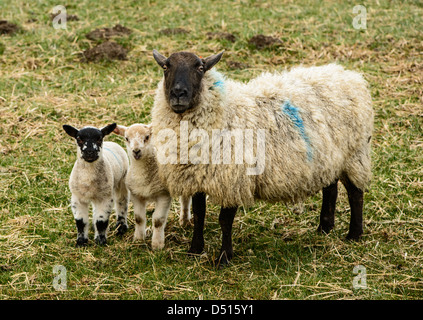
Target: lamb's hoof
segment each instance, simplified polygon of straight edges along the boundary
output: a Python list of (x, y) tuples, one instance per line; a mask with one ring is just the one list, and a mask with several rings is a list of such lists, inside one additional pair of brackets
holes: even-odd
[(126, 233), (128, 229), (128, 225), (123, 222), (120, 222), (120, 221), (116, 223), (117, 233), (117, 235), (121, 236), (125, 234)]
[(180, 220), (179, 221), (180, 226), (186, 228), (184, 227), (188, 227), (191, 226), (191, 222), (190, 220), (182, 219)]
[(164, 249), (165, 244), (163, 243), (152, 243), (152, 250), (155, 251), (161, 250)]
[(77, 238), (76, 245), (76, 247), (83, 247), (87, 246), (88, 242), (88, 239), (86, 238)]
[(96, 237), (95, 240), (96, 244), (102, 246), (107, 244), (107, 240), (105, 236), (104, 235), (100, 235)]

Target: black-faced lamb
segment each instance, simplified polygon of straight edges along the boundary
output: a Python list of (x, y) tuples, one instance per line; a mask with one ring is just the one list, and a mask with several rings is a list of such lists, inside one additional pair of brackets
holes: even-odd
[(360, 74), (347, 70), (336, 64), (312, 67), (297, 67), (285, 72), (265, 73), (245, 84), (228, 79), (212, 68), (221, 58), (222, 52), (203, 59), (190, 52), (178, 52), (166, 57), (154, 50), (152, 55), (165, 72), (158, 86), (152, 111), (152, 122), (159, 159), (159, 174), (167, 186), (172, 196), (193, 196), (194, 233), (189, 253), (201, 253), (204, 247), (203, 230), (207, 194), (213, 202), (222, 206), (219, 218), (222, 231), (222, 244), (219, 262), (227, 264), (233, 255), (231, 232), (233, 222), (238, 206), (250, 206), (255, 200), (297, 202), (323, 189), (323, 200), (318, 230), (327, 234), (334, 226), (334, 217), (337, 194), (337, 183), (339, 179), (347, 189), (351, 212), (348, 239), (358, 239), (362, 234), (363, 193), (371, 180), (370, 144), (373, 126), (373, 110), (367, 83)]
[(117, 234), (124, 234), (127, 230), (128, 191), (125, 184), (125, 180), (129, 164), (128, 158), (124, 149), (114, 142), (103, 141), (104, 137), (112, 132), (117, 125), (113, 123), (101, 129), (90, 127), (85, 127), (79, 130), (69, 125), (62, 125), (65, 132), (76, 140), (77, 146), (77, 158), (70, 176), (69, 185), (72, 194), (71, 201), (71, 207), (77, 227), (77, 246), (85, 246), (88, 241), (89, 219), (89, 205), (93, 204), (93, 222), (95, 233), (95, 242), (100, 245), (107, 244), (107, 231), (109, 223), (109, 218), (114, 204), (117, 217)]
[[(135, 219), (135, 227), (134, 240), (145, 240), (146, 234), (146, 207), (148, 202), (155, 202), (155, 210), (152, 217), (153, 232), (152, 235), (152, 249), (163, 249), (165, 242), (165, 234), (164, 232), (172, 199), (168, 191), (159, 178), (155, 149), (152, 143), (151, 125), (139, 124), (134, 124), (128, 127), (119, 125), (115, 128), (114, 132), (124, 137), (127, 145), (127, 150), (130, 160), (130, 164), (126, 180), (126, 184), (130, 193), (130, 198), (133, 203)], [(190, 220), (190, 208), (191, 202), (190, 197), (186, 198), (180, 197), (181, 205), (180, 224), (184, 226), (188, 224)]]

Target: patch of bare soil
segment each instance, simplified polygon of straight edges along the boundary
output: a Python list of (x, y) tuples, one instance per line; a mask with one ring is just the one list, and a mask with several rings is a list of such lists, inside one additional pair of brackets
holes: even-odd
[(106, 41), (90, 49), (85, 50), (82, 55), (83, 55), (83, 61), (90, 62), (96, 62), (104, 60), (127, 60), (127, 55), (128, 51), (120, 45), (112, 41)]
[(232, 33), (224, 32), (209, 32), (206, 34), (208, 39), (227, 40), (231, 42), (235, 42), (236, 41), (236, 37)]
[(11, 23), (5, 20), (0, 20), (0, 34), (7, 34), (11, 35), (19, 31), (20, 30), (19, 26), (13, 23)]
[[(66, 17), (66, 21), (79, 21), (79, 17), (76, 15), (71, 15), (67, 14)], [(60, 12), (59, 12), (55, 14), (51, 14), (51, 20), (53, 20), (56, 16), (60, 14)]]
[(132, 33), (132, 30), (123, 26), (119, 24), (118, 24), (111, 28), (102, 28), (96, 29), (86, 34), (86, 38), (87, 38), (94, 41), (101, 40), (103, 39), (108, 40), (113, 37), (117, 37), (124, 36), (128, 35)]
[(226, 63), (228, 67), (228, 68), (233, 69), (244, 69), (249, 68), (249, 66), (248, 64), (236, 61), (228, 60)]
[(179, 28), (169, 28), (161, 29), (159, 32), (160, 34), (169, 35), (183, 34), (187, 34), (191, 32), (190, 31), (186, 29), (178, 27)]
[(273, 37), (260, 34), (258, 35), (256, 35), (249, 39), (248, 43), (255, 46), (259, 49), (261, 49), (275, 45), (282, 44), (282, 41), (278, 38)]

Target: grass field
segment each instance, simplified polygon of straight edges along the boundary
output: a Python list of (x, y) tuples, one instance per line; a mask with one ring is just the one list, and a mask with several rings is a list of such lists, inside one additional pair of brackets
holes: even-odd
[[(0, 299), (423, 299), (423, 6), (421, 1), (371, 1), (364, 4), (367, 10), (367, 29), (358, 30), (353, 27), (353, 4), (349, 1), (188, 1), (176, 0), (168, 4), (161, 1), (102, 0), (61, 3), (57, 1), (0, 1), (0, 19), (15, 23), (22, 28), (15, 35), (0, 35)], [(178, 223), (178, 203), (174, 201), (166, 230), (166, 248), (158, 253), (151, 250), (151, 235), (145, 244), (132, 242), (133, 214), (129, 213), (130, 231), (121, 239), (111, 228), (107, 247), (95, 246), (91, 230), (89, 247), (75, 249), (76, 229), (69, 205), (68, 179), (75, 157), (76, 150), (72, 140), (61, 129), (62, 124), (102, 126), (112, 122), (128, 125), (135, 122), (149, 122), (154, 92), (162, 73), (152, 57), (153, 47), (166, 55), (176, 51), (188, 50), (203, 56), (225, 50), (225, 54), (217, 67), (228, 76), (244, 81), (267, 70), (283, 70), (299, 64), (318, 65), (336, 61), (347, 68), (362, 72), (370, 84), (375, 110), (375, 129), (373, 139), (373, 182), (365, 198), (363, 239), (357, 243), (345, 241), (349, 219), (349, 209), (345, 190), (340, 187), (335, 229), (327, 236), (316, 233), (321, 201), (320, 193), (306, 201), (304, 214), (296, 214), (287, 205), (258, 203), (253, 207), (239, 210), (234, 223), (233, 237), (235, 256), (231, 266), (222, 270), (213, 269), (212, 262), (220, 247), (219, 208), (208, 204), (205, 232), (205, 254), (195, 258), (187, 256), (193, 228), (181, 228)], [(127, 61), (81, 62), (81, 52), (98, 44), (84, 36), (93, 29), (114, 26), (118, 23), (132, 30), (131, 34), (112, 39), (128, 50)], [(68, 21), (66, 30), (53, 28), (50, 12), (58, 4), (65, 4), (68, 14), (77, 15), (80, 20)], [(53, 268), (62, 264), (67, 270), (67, 290), (57, 292), (53, 286)], [(367, 289), (353, 289), (354, 269), (357, 265), (365, 266), (367, 276)], [(282, 40), (262, 49), (250, 43), (249, 39), (259, 33)], [(209, 38), (206, 32), (228, 32), (236, 39)], [(164, 32), (166, 28), (184, 28), (180, 33)], [(108, 139), (124, 144), (116, 135)]]

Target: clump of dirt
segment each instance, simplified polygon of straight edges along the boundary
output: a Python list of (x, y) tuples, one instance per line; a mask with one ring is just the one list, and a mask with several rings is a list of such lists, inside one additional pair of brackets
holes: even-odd
[(183, 34), (187, 34), (191, 32), (190, 31), (186, 29), (178, 27), (179, 28), (169, 28), (161, 29), (159, 32), (160, 34), (169, 35)]
[(83, 55), (83, 61), (90, 62), (95, 62), (107, 60), (127, 60), (127, 55), (128, 51), (120, 45), (112, 41), (106, 41), (90, 49), (85, 50), (82, 55)]
[(251, 67), (248, 64), (236, 61), (228, 60), (226, 63), (228, 67), (228, 68), (233, 69), (245, 69)]
[(264, 36), (266, 35), (258, 34), (260, 35), (256, 35), (249, 39), (248, 43), (255, 46), (259, 49), (265, 48), (274, 45), (282, 44), (282, 41), (278, 38), (277, 38), (270, 36)]
[[(79, 17), (76, 15), (72, 15), (66, 14), (66, 21), (79, 21)], [(59, 12), (55, 14), (51, 14), (51, 20), (53, 20), (56, 16), (60, 14), (60, 12)]]
[(208, 39), (216, 39), (220, 40), (223, 39), (231, 42), (235, 42), (236, 41), (236, 37), (232, 33), (224, 32), (209, 32), (205, 35), (207, 35)]
[(0, 20), (0, 34), (7, 34), (12, 35), (19, 31), (20, 30), (19, 26), (13, 23), (11, 23), (5, 20)]
[(107, 40), (111, 39), (113, 37), (117, 37), (124, 36), (128, 35), (132, 33), (132, 30), (123, 26), (119, 24), (118, 24), (111, 28), (104, 28), (96, 29), (86, 34), (87, 39), (95, 41), (104, 39)]

